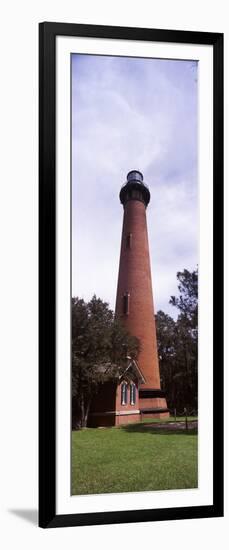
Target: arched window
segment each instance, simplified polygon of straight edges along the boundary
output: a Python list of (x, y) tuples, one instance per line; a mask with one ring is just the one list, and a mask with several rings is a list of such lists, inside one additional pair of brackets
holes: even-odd
[(123, 382), (121, 386), (121, 405), (126, 405), (127, 403), (127, 383), (125, 382)]
[(133, 383), (131, 383), (130, 386), (130, 404), (133, 405), (136, 403), (136, 385)]

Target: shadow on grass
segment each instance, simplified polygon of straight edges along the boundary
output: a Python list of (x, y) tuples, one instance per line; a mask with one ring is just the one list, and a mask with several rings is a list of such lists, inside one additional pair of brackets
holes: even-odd
[(165, 427), (160, 426), (160, 428), (157, 424), (151, 425), (147, 423), (137, 424), (130, 424), (124, 425), (118, 428), (129, 433), (147, 433), (155, 435), (197, 435), (198, 431), (197, 426), (194, 427), (190, 425), (186, 431), (184, 424), (182, 426), (178, 427), (171, 426), (169, 429), (167, 425), (163, 426)]

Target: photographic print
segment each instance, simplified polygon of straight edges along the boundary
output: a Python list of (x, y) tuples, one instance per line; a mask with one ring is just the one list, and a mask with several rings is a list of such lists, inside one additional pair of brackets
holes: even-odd
[(71, 54), (72, 107), (72, 416), (72, 494), (89, 494), (198, 488), (198, 249), (199, 227), (198, 196), (198, 61), (189, 60), (157, 59), (94, 55)]
[(39, 333), (39, 524), (42, 528), (223, 516), (223, 34), (211, 33), (56, 23), (45, 23), (39, 26)]

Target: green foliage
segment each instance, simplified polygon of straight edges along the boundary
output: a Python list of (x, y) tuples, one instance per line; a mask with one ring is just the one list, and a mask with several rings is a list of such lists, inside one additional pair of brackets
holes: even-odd
[(179, 293), (179, 297), (171, 296), (170, 303), (175, 306), (179, 309), (181, 315), (188, 320), (190, 325), (196, 328), (197, 324), (198, 304), (198, 269), (191, 272), (184, 268), (183, 272), (177, 272), (177, 278), (179, 282), (178, 287)]
[(175, 408), (180, 411), (185, 408), (197, 410), (197, 383), (198, 349), (198, 270), (191, 272), (185, 269), (184, 272), (177, 272), (179, 297), (171, 296), (170, 303), (180, 311), (176, 322), (168, 315), (161, 311), (156, 314), (157, 337), (162, 385), (166, 391), (168, 404), (169, 408)]
[(113, 311), (109, 309), (108, 304), (94, 295), (90, 302), (86, 303), (83, 299), (75, 298), (72, 299), (72, 386), (73, 408), (73, 425), (77, 425), (86, 426), (92, 395), (97, 391), (99, 384), (103, 383), (109, 380), (114, 380), (118, 369), (120, 374), (122, 368), (126, 368), (126, 357), (127, 353), (133, 358), (137, 356), (139, 345), (137, 339), (129, 335), (119, 320), (115, 319)]

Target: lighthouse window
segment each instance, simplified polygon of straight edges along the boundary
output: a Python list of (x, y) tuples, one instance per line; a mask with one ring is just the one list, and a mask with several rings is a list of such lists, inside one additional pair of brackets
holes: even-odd
[(126, 248), (131, 249), (132, 245), (132, 233), (129, 233), (126, 238)]
[(130, 388), (130, 404), (133, 405), (136, 403), (136, 387), (134, 383), (131, 383)]
[(124, 315), (129, 315), (130, 301), (130, 295), (129, 293), (125, 293), (123, 297), (123, 311)]
[(121, 389), (121, 405), (126, 405), (127, 403), (127, 384), (125, 381), (123, 384), (122, 382)]

